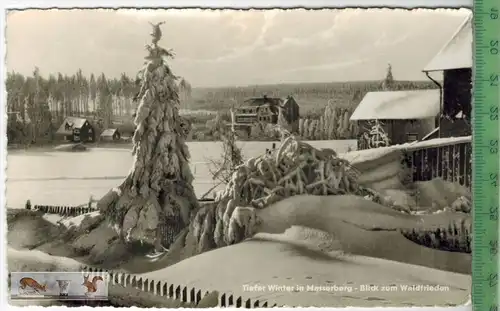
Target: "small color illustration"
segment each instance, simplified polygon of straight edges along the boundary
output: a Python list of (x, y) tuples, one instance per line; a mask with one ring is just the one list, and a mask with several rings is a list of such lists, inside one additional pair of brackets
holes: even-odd
[(56, 280), (57, 283), (59, 287), (60, 293), (59, 291), (59, 296), (64, 297), (70, 296), (69, 295), (69, 288), (71, 281), (72, 280)]
[(100, 273), (76, 272), (10, 272), (10, 295), (11, 299), (30, 300), (108, 300), (108, 291), (109, 275), (104, 272)]
[(46, 292), (47, 289), (46, 284), (41, 284), (36, 280), (34, 278), (28, 277), (23, 277), (19, 282), (19, 293), (20, 295), (24, 295), (41, 294), (42, 292)]
[(89, 276), (87, 275), (88, 276), (84, 276), (84, 280), (82, 284), (82, 285), (86, 287), (86, 290), (85, 295), (90, 297), (94, 296), (97, 291), (98, 287), (98, 283), (99, 281), (103, 281), (103, 278), (100, 276), (94, 276), (92, 279), (92, 281), (89, 281)]

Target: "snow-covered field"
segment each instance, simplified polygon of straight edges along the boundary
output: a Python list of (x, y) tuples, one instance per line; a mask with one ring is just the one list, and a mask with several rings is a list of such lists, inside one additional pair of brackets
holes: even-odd
[[(333, 212), (322, 214), (329, 232), (295, 226), (280, 234), (261, 233), (251, 239), (238, 244), (214, 250), (189, 258), (170, 266), (156, 262), (149, 262), (145, 257), (138, 257), (121, 266), (122, 270), (150, 279), (188, 286), (204, 290), (212, 290), (283, 305), (329, 307), (360, 306), (364, 307), (383, 306), (414, 306), (459, 305), (466, 302), (470, 293), (471, 275), (449, 271), (470, 267), (470, 254), (446, 252), (423, 247), (413, 243), (393, 230), (367, 230), (367, 226), (390, 228), (404, 227), (405, 223), (414, 221), (419, 216), (408, 216), (376, 206), (368, 200), (349, 208), (339, 196), (328, 197)], [(50, 230), (55, 237), (59, 227), (53, 223), (55, 219), (25, 216), (17, 219), (9, 228), (9, 268), (24, 267), (36, 270), (52, 270), (61, 265), (69, 269), (78, 269), (79, 264), (71, 259), (59, 257), (67, 250), (71, 249), (72, 245), (49, 242), (38, 248), (57, 257), (52, 257), (38, 251), (19, 250), (21, 246), (38, 245)], [(318, 204), (314, 198), (296, 197), (288, 199), (296, 202), (269, 206), (266, 219), (273, 215), (283, 214), (282, 208), (289, 204), (307, 209), (301, 217), (292, 216), (293, 220), (320, 219), (316, 215), (325, 204)], [(432, 227), (432, 222), (447, 223), (447, 217), (440, 215), (429, 215), (421, 224)], [(118, 299), (130, 296), (130, 292), (116, 293)], [(105, 248), (110, 246), (96, 244), (95, 248)], [(77, 217), (71, 222), (78, 223), (82, 217)], [(25, 231), (26, 226), (32, 229)], [(282, 217), (275, 218), (274, 222)]]
[[(379, 206), (367, 207), (363, 205), (375, 203), (358, 198), (362, 203), (342, 203), (339, 196), (327, 198), (295, 197), (263, 210), (257, 215), (265, 221), (260, 225), (266, 227), (254, 238), (235, 245), (218, 249), (189, 258), (169, 267), (161, 261), (146, 264), (143, 257), (132, 259), (121, 267), (124, 271), (141, 274), (145, 277), (208, 290), (215, 290), (244, 297), (265, 300), (282, 305), (339, 307), (348, 305), (369, 307), (386, 306), (459, 305), (467, 301), (470, 292), (471, 276), (466, 272), (470, 266), (470, 254), (444, 252), (420, 246), (406, 239), (393, 229), (411, 227), (418, 216), (408, 216)], [(131, 166), (133, 158), (129, 150), (97, 148), (84, 153), (16, 151), (8, 155), (7, 201), (9, 207), (21, 208), (29, 197), (34, 204), (61, 205), (73, 205), (86, 202), (90, 194), (98, 198), (121, 181)], [(40, 245), (38, 239), (56, 236), (61, 227), (55, 225), (57, 215), (46, 216), (42, 219), (28, 217), (9, 226), (9, 268), (37, 267), (49, 270), (63, 262), (70, 269), (77, 269), (80, 263), (61, 257), (49, 258), (45, 252), (59, 256), (66, 256), (64, 249), (70, 248), (68, 244), (46, 243), (28, 254), (23, 249), (30, 245)], [(222, 152), (220, 143), (190, 143), (196, 190), (199, 196), (213, 185), (209, 171), (204, 163), (218, 158)], [(436, 225), (442, 227), (456, 217), (467, 217), (463, 214), (430, 215), (418, 224), (432, 227)], [(355, 147), (355, 141), (333, 142), (311, 142), (314, 147), (331, 148), (342, 154)], [(252, 157), (263, 153), (273, 143), (243, 142), (242, 146), (245, 157)], [(354, 151), (346, 158), (356, 162), (366, 155)], [(70, 220), (74, 225), (82, 221), (81, 216)], [(302, 227), (308, 225), (325, 230), (321, 231)], [(117, 297), (125, 297), (131, 293), (116, 293)], [(274, 234), (282, 231), (275, 228), (290, 228), (284, 233)], [(104, 243), (93, 248), (108, 248)], [(35, 262), (45, 263), (37, 266)]]
[(282, 305), (312, 307), (340, 307), (351, 306), (366, 307), (458, 305), (465, 303), (470, 292), (471, 276), (377, 258), (348, 254), (338, 250), (322, 251), (317, 247), (323, 243), (335, 248), (334, 243), (310, 236), (301, 239), (295, 234), (288, 235), (265, 235), (231, 246), (218, 249), (187, 259), (167, 268), (144, 274), (145, 278), (165, 279), (175, 284), (180, 283), (203, 289), (215, 288), (220, 291), (244, 297), (265, 300)]
[[(7, 207), (12, 208), (22, 208), (28, 198), (34, 204), (57, 205), (75, 205), (87, 202), (91, 194), (97, 199), (103, 195), (111, 188), (120, 183), (132, 165), (133, 158), (129, 149), (97, 148), (84, 152), (32, 151), (11, 151), (7, 157)], [(210, 170), (206, 163), (219, 159), (222, 153), (222, 144), (218, 142), (189, 142), (188, 144), (191, 155), (192, 170), (195, 176), (194, 184), (196, 192), (200, 197), (215, 184), (211, 177)], [(356, 150), (356, 140), (343, 140), (341, 141), (314, 141), (310, 142), (314, 147), (335, 149), (338, 153), (346, 153), (349, 149)], [(238, 142), (246, 158), (257, 156), (264, 153), (267, 148), (272, 148), (272, 142)]]

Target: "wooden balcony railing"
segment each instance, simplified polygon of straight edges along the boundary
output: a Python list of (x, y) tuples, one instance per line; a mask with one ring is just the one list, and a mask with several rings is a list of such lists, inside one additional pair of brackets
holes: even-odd
[(439, 177), (450, 182), (453, 182), (471, 188), (472, 170), (472, 155), (471, 136), (448, 138), (440, 138), (404, 145), (402, 146), (406, 155), (405, 162), (412, 171), (413, 181), (427, 181)]

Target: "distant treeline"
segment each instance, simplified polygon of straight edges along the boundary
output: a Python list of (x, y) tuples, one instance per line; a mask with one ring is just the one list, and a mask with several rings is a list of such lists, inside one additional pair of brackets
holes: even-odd
[[(6, 85), (8, 95), (7, 106), (9, 111), (19, 111), (24, 119), (26, 110), (32, 120), (37, 116), (34, 108), (49, 110), (55, 116), (86, 115), (95, 114), (106, 118), (108, 113), (112, 111), (111, 96), (130, 98), (138, 91), (139, 86), (135, 80), (124, 74), (119, 78), (108, 78), (103, 74), (96, 76), (92, 74), (88, 77), (84, 76), (81, 70), (70, 76), (59, 73), (51, 74), (47, 77), (41, 76), (39, 70), (35, 69), (32, 76), (26, 76), (13, 72), (7, 74)], [(131, 108), (124, 105), (115, 110), (127, 110)]]
[(316, 111), (318, 117), (330, 99), (338, 106), (342, 106), (346, 108), (354, 108), (368, 92), (387, 90), (410, 90), (433, 89), (437, 86), (430, 81), (394, 81), (384, 85), (385, 81), (331, 82), (319, 83), (287, 84), (265, 85), (238, 87), (204, 88), (197, 88), (193, 89), (191, 102), (189, 106), (190, 109), (203, 109), (212, 110), (225, 109), (233, 103), (238, 103), (249, 97), (260, 96), (264, 94), (270, 97), (285, 97), (289, 95), (293, 95), (301, 107), (301, 115)]
[[(52, 74), (44, 78), (36, 67), (32, 76), (25, 76), (19, 73), (13, 72), (8, 73), (6, 79), (8, 122), (8, 134), (9, 142), (24, 143), (45, 143), (54, 139), (54, 134), (58, 127), (67, 116), (85, 117), (94, 122), (94, 126), (104, 129), (112, 125), (114, 119), (124, 119), (130, 123), (135, 106), (133, 98), (140, 88), (140, 79), (122, 74), (120, 78), (107, 78), (105, 74), (84, 76), (80, 69), (74, 75)], [(185, 100), (190, 97), (191, 87), (187, 81), (180, 79), (179, 83), (181, 100)]]
[[(55, 132), (66, 116), (86, 117), (99, 130), (125, 123), (128, 130), (133, 130), (132, 115), (136, 105), (134, 98), (140, 88), (140, 79), (123, 74), (118, 78), (108, 78), (104, 74), (84, 76), (81, 69), (72, 75), (52, 74), (44, 78), (36, 67), (31, 76), (27, 76), (14, 72), (8, 73), (6, 79), (8, 122), (7, 132), (10, 143), (41, 144), (53, 141)], [(300, 106), (300, 116), (304, 119), (319, 120), (324, 113), (327, 104), (332, 104), (339, 109), (345, 109), (352, 112), (367, 92), (385, 90), (409, 90), (428, 89), (436, 87), (431, 81), (394, 81), (389, 69), (386, 79), (378, 81), (340, 82), (265, 85), (238, 87), (198, 88), (192, 89), (190, 84), (184, 79), (180, 78), (178, 82), (181, 108), (189, 112), (187, 116), (193, 124), (193, 128), (204, 131), (202, 140), (211, 139), (210, 129), (204, 127), (215, 116), (208, 114), (201, 116), (195, 112), (191, 117), (189, 111), (198, 110), (222, 112), (226, 117), (231, 106), (236, 105), (250, 97), (265, 95), (279, 97), (293, 95)], [(196, 134), (192, 139), (197, 139)]]

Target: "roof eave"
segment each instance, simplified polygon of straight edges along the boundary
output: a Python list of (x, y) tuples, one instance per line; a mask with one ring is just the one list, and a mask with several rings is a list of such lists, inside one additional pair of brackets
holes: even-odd
[(456, 66), (458, 67), (448, 68), (439, 68), (425, 69), (421, 71), (425, 73), (426, 73), (442, 71), (452, 70), (465, 69), (472, 69), (472, 66)]
[[(443, 52), (450, 44), (462, 30), (471, 20), (473, 18), (473, 14), (471, 11), (464, 20), (453, 34), (451, 38), (445, 43), (434, 57), (427, 65), (430, 65), (436, 58), (436, 57), (440, 56)], [(447, 69), (424, 69), (423, 72), (431, 72), (449, 70), (458, 69), (462, 69), (460, 68), (451, 68)], [(472, 68), (470, 67), (463, 67), (466, 68)]]
[(406, 118), (402, 118), (386, 117), (379, 117), (363, 118), (365, 117), (357, 118), (350, 118), (350, 121), (360, 121), (379, 120), (420, 120), (424, 120), (436, 117), (438, 114), (437, 112), (435, 116), (423, 116)]

